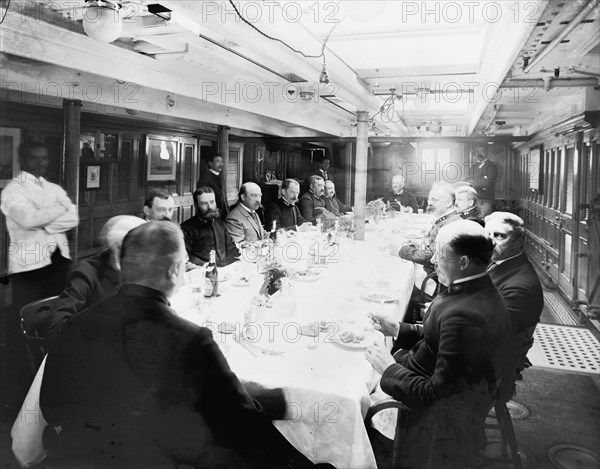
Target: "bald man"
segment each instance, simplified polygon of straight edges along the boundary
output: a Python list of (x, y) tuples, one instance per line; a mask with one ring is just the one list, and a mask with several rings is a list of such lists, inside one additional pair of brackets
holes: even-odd
[(404, 443), (411, 451), (403, 461), (403, 467), (456, 467), (467, 468), (481, 467), (478, 452), (485, 441), (484, 422), (493, 402), (501, 381), (511, 376), (515, 353), (515, 343), (506, 306), (486, 271), (493, 253), (493, 243), (482, 226), (472, 221), (460, 220), (440, 228), (437, 236), (433, 260), (441, 282), (447, 289), (436, 297), (425, 315), (422, 326), (400, 323), (381, 313), (372, 314), (373, 325), (385, 335), (396, 337), (396, 343), (403, 349), (392, 356), (384, 346), (376, 345), (368, 348), (366, 358), (381, 375), (381, 389), (416, 411), (418, 420), (408, 430)]
[(387, 192), (382, 198), (384, 203), (389, 203), (392, 210), (400, 211), (402, 207), (404, 211), (418, 213), (418, 207), (415, 195), (409, 192), (404, 190), (405, 182), (404, 176), (400, 175), (395, 175), (392, 179), (392, 191)]
[(145, 223), (145, 221), (137, 217), (126, 215), (121, 215), (110, 218), (101, 229), (99, 236), (101, 252), (87, 259), (80, 261), (70, 274), (65, 290), (60, 294), (49, 313), (44, 328), (47, 337), (56, 337), (67, 320), (104, 298), (115, 294), (120, 286), (120, 274), (119, 257), (121, 244), (126, 234), (135, 227)]
[(259, 186), (252, 182), (246, 182), (240, 188), (238, 198), (239, 202), (230, 213), (226, 216), (226, 227), (234, 242), (239, 243), (243, 241), (252, 242), (258, 241), (267, 238), (268, 234), (264, 229), (256, 210), (261, 207), (262, 192)]

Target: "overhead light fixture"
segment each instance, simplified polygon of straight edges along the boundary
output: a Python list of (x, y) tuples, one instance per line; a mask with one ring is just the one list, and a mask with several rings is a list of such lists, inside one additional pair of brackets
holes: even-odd
[(120, 13), (122, 6), (121, 1), (97, 0), (86, 0), (86, 7), (83, 11), (83, 27), (86, 34), (93, 39), (102, 42), (109, 43), (114, 41), (120, 37), (123, 29), (123, 19)]
[(321, 73), (319, 79), (319, 83), (323, 84), (327, 84), (330, 82), (327, 71), (326, 66), (325, 56), (323, 54), (323, 64)]

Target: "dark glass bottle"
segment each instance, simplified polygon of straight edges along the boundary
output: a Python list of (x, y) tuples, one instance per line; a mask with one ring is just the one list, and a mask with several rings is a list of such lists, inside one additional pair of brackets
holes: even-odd
[(214, 297), (218, 296), (218, 286), (219, 288), (218, 272), (216, 264), (216, 254), (215, 250), (210, 250), (210, 259), (206, 269), (205, 275), (204, 294), (205, 297)]

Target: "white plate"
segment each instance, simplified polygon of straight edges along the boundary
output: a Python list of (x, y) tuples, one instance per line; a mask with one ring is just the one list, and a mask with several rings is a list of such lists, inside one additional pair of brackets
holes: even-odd
[(312, 282), (316, 281), (319, 277), (320, 276), (320, 272), (311, 271), (311, 272), (306, 275), (302, 275), (298, 274), (295, 277), (296, 280), (303, 282)]
[(386, 289), (381, 289), (377, 288), (375, 289), (371, 289), (364, 291), (360, 297), (368, 301), (379, 303), (387, 303), (397, 301), (398, 297), (397, 293), (392, 290)]
[[(346, 348), (355, 349), (365, 349), (375, 344), (376, 334), (372, 331), (366, 330), (346, 329), (339, 332), (336, 337), (336, 343), (341, 346)], [(359, 342), (343, 342), (341, 339), (342, 334), (349, 333), (360, 335), (364, 338)]]

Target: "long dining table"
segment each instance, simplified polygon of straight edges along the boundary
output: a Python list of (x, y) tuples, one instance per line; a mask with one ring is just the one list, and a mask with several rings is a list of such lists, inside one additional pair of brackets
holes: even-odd
[[(220, 269), (220, 297), (207, 299), (200, 293), (193, 293), (191, 285), (182, 287), (171, 303), (182, 317), (211, 329), (231, 368), (242, 381), (251, 381), (268, 388), (282, 388), (287, 404), (285, 419), (273, 421), (279, 431), (300, 451), (315, 463), (329, 463), (338, 468), (376, 468), (375, 458), (363, 421), (370, 404), (369, 395), (381, 378), (365, 358), (366, 346), (384, 338), (381, 334), (370, 329), (369, 312), (384, 311), (401, 321), (404, 316), (414, 282), (414, 264), (389, 253), (381, 229), (367, 233), (367, 241), (355, 241), (343, 238), (333, 245), (322, 245), (320, 254), (305, 252), (311, 241), (302, 233), (275, 254), (286, 256), (287, 266), (293, 268), (289, 253), (295, 252), (301, 266), (307, 266), (306, 257), (312, 257), (317, 263), (309, 264), (311, 275), (297, 276), (279, 299), (275, 293), (271, 304), (263, 305), (256, 299), (263, 279), (257, 267), (246, 262), (238, 263)], [(341, 341), (340, 336), (347, 331), (361, 335), (358, 343)]]

